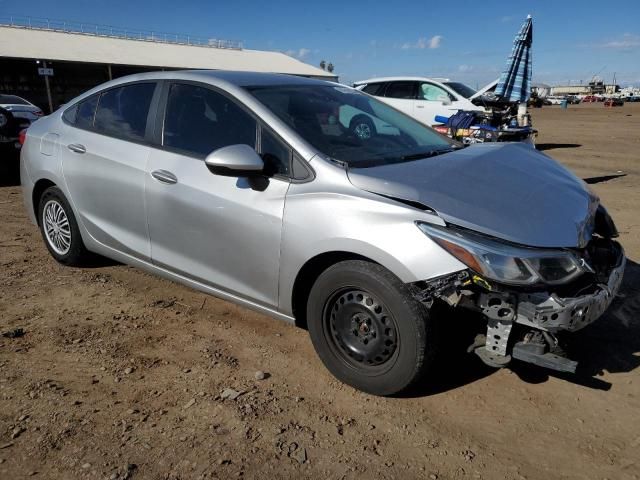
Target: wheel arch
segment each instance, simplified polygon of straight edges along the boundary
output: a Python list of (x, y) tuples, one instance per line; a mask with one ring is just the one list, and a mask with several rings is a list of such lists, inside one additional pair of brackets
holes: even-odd
[(35, 217), (39, 226), (40, 220), (38, 213), (39, 206), (41, 197), (46, 190), (51, 187), (57, 186), (54, 182), (48, 179), (44, 178), (38, 180), (35, 184), (32, 191), (32, 203)]
[(352, 252), (344, 251), (329, 251), (317, 255), (309, 259), (302, 267), (297, 274), (293, 285), (291, 302), (293, 315), (295, 319), (295, 325), (306, 330), (307, 328), (306, 307), (311, 288), (320, 274), (332, 266), (340, 262), (350, 260), (362, 260), (377, 264), (380, 264), (372, 259)]

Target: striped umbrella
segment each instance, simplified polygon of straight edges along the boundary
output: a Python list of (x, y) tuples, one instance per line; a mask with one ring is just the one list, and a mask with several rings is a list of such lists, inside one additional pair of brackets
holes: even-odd
[(495, 90), (495, 95), (507, 101), (522, 103), (527, 102), (530, 97), (532, 68), (531, 54), (532, 36), (533, 32), (531, 15), (529, 15), (522, 26), (514, 41), (514, 45), (510, 56), (507, 62), (505, 70), (502, 72)]

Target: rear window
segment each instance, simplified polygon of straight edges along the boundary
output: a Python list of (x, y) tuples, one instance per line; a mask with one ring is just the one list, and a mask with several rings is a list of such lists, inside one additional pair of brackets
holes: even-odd
[(12, 104), (25, 105), (29, 105), (29, 102), (28, 102), (22, 98), (14, 95), (0, 94), (0, 104)]
[(149, 110), (156, 83), (140, 83), (114, 88), (106, 91), (100, 95), (94, 122), (94, 129), (100, 132), (126, 139), (139, 140), (144, 138)]
[(94, 96), (80, 102), (77, 106), (77, 113), (75, 117), (75, 125), (81, 128), (92, 128), (97, 104), (98, 100), (98, 96)]

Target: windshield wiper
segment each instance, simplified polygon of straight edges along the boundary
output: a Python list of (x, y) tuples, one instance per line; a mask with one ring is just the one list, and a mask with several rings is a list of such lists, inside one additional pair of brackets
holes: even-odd
[(405, 161), (410, 160), (415, 160), (425, 158), (433, 157), (441, 154), (448, 153), (453, 151), (452, 147), (451, 149), (440, 149), (417, 153), (403, 156), (399, 157), (399, 160)]

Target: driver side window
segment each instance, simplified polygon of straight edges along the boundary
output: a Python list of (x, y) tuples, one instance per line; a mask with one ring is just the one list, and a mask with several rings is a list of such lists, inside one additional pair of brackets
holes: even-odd
[(419, 91), (418, 99), (430, 101), (437, 101), (441, 102), (450, 100), (450, 95), (443, 89), (435, 85), (428, 83), (421, 83)]
[(166, 109), (162, 141), (163, 146), (179, 150), (198, 157), (203, 157), (220, 148), (231, 145), (244, 144), (256, 148), (257, 121), (229, 98), (211, 89), (190, 84), (173, 83), (170, 88)]

